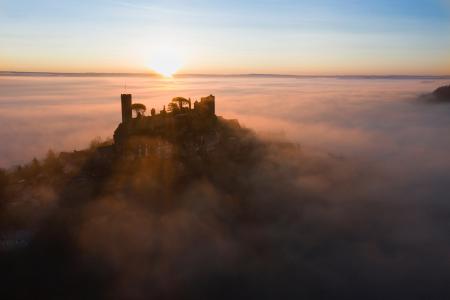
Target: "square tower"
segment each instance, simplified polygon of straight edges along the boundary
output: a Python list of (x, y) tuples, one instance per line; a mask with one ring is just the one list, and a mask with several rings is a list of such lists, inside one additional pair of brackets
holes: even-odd
[(215, 115), (215, 96), (211, 95), (206, 97), (201, 98), (201, 100), (200, 104), (205, 112), (210, 115)]
[(121, 95), (121, 99), (122, 119), (122, 123), (128, 123), (132, 118), (132, 95), (130, 94), (123, 94)]

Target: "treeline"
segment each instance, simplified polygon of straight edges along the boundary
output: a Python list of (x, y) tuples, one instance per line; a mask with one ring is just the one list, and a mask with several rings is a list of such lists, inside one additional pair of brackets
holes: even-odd
[(98, 148), (102, 146), (112, 145), (112, 139), (102, 140), (99, 136), (90, 142), (89, 147), (81, 151), (65, 152), (57, 153), (50, 149), (44, 158), (40, 159), (34, 158), (28, 163), (13, 167), (8, 169), (0, 168), (0, 198), (2, 202), (12, 200), (20, 190), (27, 186), (38, 185), (44, 183), (54, 185), (60, 184), (69, 177), (78, 174), (88, 160), (92, 158)]

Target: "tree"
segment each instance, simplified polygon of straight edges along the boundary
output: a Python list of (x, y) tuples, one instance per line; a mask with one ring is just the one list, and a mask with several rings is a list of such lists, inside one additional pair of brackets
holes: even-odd
[(102, 140), (100, 136), (97, 136), (97, 137), (93, 139), (90, 143), (90, 147), (89, 145), (90, 150), (95, 150), (100, 147), (101, 143), (102, 145)]
[(175, 113), (179, 112), (179, 108), (177, 104), (178, 103), (171, 102), (173, 103), (169, 103), (168, 106), (168, 111), (174, 113)]
[(41, 170), (41, 165), (39, 161), (35, 158), (34, 157), (30, 165), (28, 166), (30, 179), (36, 179), (36, 178), (39, 174)]
[[(4, 195), (6, 190), (6, 187), (8, 183), (8, 176), (5, 170), (0, 168), (0, 198), (3, 198)], [(1, 206), (1, 202), (0, 204)]]
[(138, 103), (133, 103), (131, 107), (133, 111), (135, 111), (137, 117), (144, 115), (146, 110), (146, 106), (144, 104)]
[(62, 165), (59, 159), (53, 150), (50, 149), (47, 153), (42, 165), (43, 171), (49, 175), (55, 175), (59, 174), (62, 170)]
[(177, 97), (172, 99), (172, 103), (177, 103), (178, 105), (179, 110), (182, 111), (183, 109), (184, 104), (189, 105), (190, 103), (191, 102), (187, 99), (183, 97)]

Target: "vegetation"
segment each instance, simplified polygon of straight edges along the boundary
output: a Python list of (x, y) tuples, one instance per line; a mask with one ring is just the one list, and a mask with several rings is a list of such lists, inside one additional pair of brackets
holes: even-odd
[(187, 99), (183, 97), (176, 97), (172, 99), (172, 103), (174, 103), (178, 104), (178, 108), (179, 110), (183, 110), (183, 109), (185, 105), (189, 105), (190, 104), (190, 100)]
[[(293, 221), (288, 217), (299, 218), (290, 207), (279, 205), (295, 180), (277, 173), (279, 166), (270, 161), (272, 144), (263, 143), (249, 130), (239, 126), (238, 122), (217, 118), (205, 118), (198, 122), (210, 122), (208, 126), (191, 124), (176, 139), (162, 136), (136, 136), (128, 141), (132, 146), (151, 145), (153, 150), (137, 155), (122, 154), (108, 155), (104, 150), (111, 149), (111, 141), (93, 140), (87, 150), (62, 153), (48, 152), (45, 158), (2, 173), (4, 193), (0, 207), (0, 232), (26, 232), (26, 238), (18, 237), (13, 248), (0, 255), (0, 274), (3, 278), (2, 296), (6, 299), (178, 299), (198, 299), (198, 295), (206, 295), (205, 299), (233, 299), (233, 292), (226, 292), (221, 298), (215, 291), (232, 291), (233, 279), (229, 280), (244, 261), (253, 260), (250, 265), (256, 266), (259, 258), (273, 255), (261, 241), (259, 227), (271, 237), (278, 235), (264, 228), (275, 223), (285, 224), (288, 231)], [(252, 287), (251, 276), (245, 275), (242, 279), (246, 286)], [(264, 170), (275, 170), (274, 174), (266, 175)], [(279, 261), (267, 265), (271, 268), (279, 265)], [(271, 193), (274, 201), (267, 199)], [(274, 214), (284, 216), (275, 219)]]
[(5, 195), (6, 188), (8, 184), (8, 178), (7, 174), (5, 170), (0, 168), (0, 199), (3, 199)]
[(133, 103), (131, 107), (134, 112), (135, 112), (136, 116), (141, 116), (145, 115), (146, 110), (146, 106), (144, 104), (138, 103)]
[(177, 113), (181, 110), (180, 109), (177, 103), (173, 102), (172, 102), (168, 104), (168, 111), (172, 113)]
[[(0, 205), (0, 258), (3, 299), (256, 299), (332, 299), (336, 294), (358, 299), (369, 298), (375, 284), (392, 288), (392, 281), (401, 283), (421, 282), (423, 270), (436, 273), (443, 283), (425, 282), (425, 288), (446, 296), (448, 272), (440, 270), (443, 261), (448, 258), (448, 242), (444, 238), (435, 243), (428, 239), (407, 240), (413, 247), (407, 251), (404, 239), (392, 240), (392, 229), (404, 228), (406, 217), (399, 220), (398, 210), (391, 208), (397, 198), (381, 199), (370, 186), (364, 194), (364, 174), (344, 160), (314, 152), (306, 155), (298, 146), (288, 143), (261, 141), (249, 130), (240, 127), (237, 121), (211, 118), (200, 119), (198, 125), (182, 117), (178, 128), (170, 122), (167, 130), (176, 132), (181, 128), (181, 134), (163, 133), (152, 135), (135, 135), (127, 141), (135, 152), (110, 155), (111, 141), (94, 140), (87, 150), (56, 154), (51, 150), (43, 160), (36, 160), (15, 169), (0, 171), (0, 185), (3, 189)], [(423, 295), (423, 284), (407, 295)], [(438, 217), (438, 224), (444, 224), (446, 215)], [(444, 229), (437, 236), (446, 237)]]

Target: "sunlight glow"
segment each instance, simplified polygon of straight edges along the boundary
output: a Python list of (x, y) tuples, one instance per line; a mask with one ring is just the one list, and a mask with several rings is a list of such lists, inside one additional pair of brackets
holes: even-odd
[(183, 64), (183, 61), (180, 55), (171, 49), (160, 49), (152, 55), (151, 59), (148, 65), (149, 68), (155, 72), (165, 77), (171, 77), (178, 71), (179, 71)]

